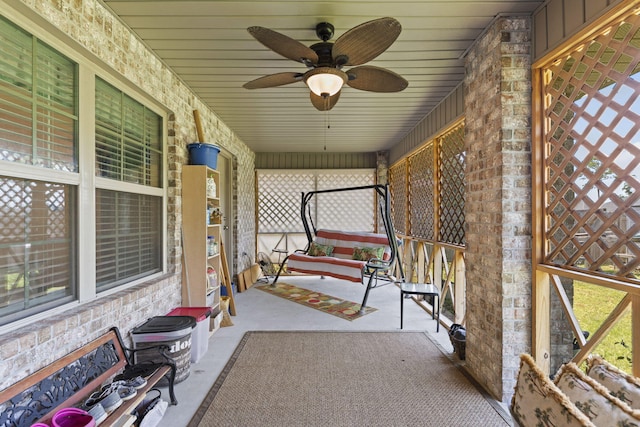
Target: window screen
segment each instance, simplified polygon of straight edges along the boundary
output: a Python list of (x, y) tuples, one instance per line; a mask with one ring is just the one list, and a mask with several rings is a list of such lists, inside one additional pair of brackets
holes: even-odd
[[(99, 292), (160, 271), (162, 267), (162, 214), (163, 198), (159, 196), (97, 189), (96, 201), (96, 285)], [(100, 79), (96, 79), (96, 172), (98, 176), (120, 181), (138, 184), (148, 187), (162, 187), (162, 118), (137, 101)]]

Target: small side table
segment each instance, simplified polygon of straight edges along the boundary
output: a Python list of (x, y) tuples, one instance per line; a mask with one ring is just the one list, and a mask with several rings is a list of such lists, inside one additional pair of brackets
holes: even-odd
[(400, 290), (401, 291), (400, 298), (400, 312), (401, 310), (400, 328), (403, 329), (403, 308), (405, 296), (410, 294), (415, 295), (431, 296), (434, 297), (433, 303), (432, 318), (435, 319), (437, 310), (437, 327), (436, 332), (439, 332), (440, 314), (439, 300), (440, 294), (439, 290), (434, 284), (414, 283), (400, 283)]

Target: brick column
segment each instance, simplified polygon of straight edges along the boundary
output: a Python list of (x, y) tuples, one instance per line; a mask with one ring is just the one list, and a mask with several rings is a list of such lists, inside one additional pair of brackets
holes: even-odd
[(469, 371), (495, 397), (506, 402), (510, 400), (519, 364), (519, 353), (530, 351), (531, 307), (531, 93), (531, 20), (527, 17), (501, 17), (496, 19), (474, 45), (466, 58), (465, 99), (467, 169), (466, 204), (466, 283), (467, 321), (466, 365)]

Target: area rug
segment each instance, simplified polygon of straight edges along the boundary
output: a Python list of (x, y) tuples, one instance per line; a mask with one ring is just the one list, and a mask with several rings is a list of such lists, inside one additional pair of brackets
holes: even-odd
[(187, 427), (233, 426), (510, 426), (511, 422), (508, 412), (491, 400), (422, 332), (385, 332), (259, 331), (246, 333), (234, 353), (189, 423)]
[(279, 282), (275, 286), (267, 285), (256, 286), (258, 289), (280, 297), (324, 312), (348, 320), (354, 320), (372, 312), (377, 310), (376, 308), (365, 306), (364, 313), (360, 313), (361, 302), (360, 304), (322, 293), (301, 288), (285, 283)]

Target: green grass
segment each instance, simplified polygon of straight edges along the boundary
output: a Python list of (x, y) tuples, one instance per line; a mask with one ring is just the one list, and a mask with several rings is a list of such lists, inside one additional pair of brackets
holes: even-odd
[[(578, 281), (574, 281), (574, 312), (583, 331), (589, 331), (592, 336), (610, 313), (624, 296), (623, 292)], [(626, 372), (631, 373), (632, 369), (631, 362), (631, 311), (627, 310), (621, 319), (609, 332), (604, 340), (594, 349), (593, 353), (597, 353), (608, 361)]]

